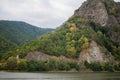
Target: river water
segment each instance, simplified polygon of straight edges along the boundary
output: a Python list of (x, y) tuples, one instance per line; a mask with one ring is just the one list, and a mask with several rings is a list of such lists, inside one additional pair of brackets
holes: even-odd
[(51, 72), (47, 73), (27, 73), (13, 72), (0, 72), (0, 80), (120, 80), (120, 73), (95, 73), (97, 72), (89, 73), (82, 73), (78, 72), (74, 73), (70, 73), (66, 72), (67, 73), (59, 72), (61, 73), (56, 72), (52, 72), (51, 74)]

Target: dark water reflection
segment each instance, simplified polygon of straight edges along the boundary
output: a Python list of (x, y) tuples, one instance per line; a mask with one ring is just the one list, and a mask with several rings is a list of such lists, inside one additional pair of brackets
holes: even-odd
[(0, 80), (120, 80), (120, 73), (24, 73), (10, 72), (0, 72)]

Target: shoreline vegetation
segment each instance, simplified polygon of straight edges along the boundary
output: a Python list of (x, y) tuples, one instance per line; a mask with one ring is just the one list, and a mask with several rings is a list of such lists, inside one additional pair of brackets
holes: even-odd
[(17, 56), (18, 57), (11, 56), (13, 57), (9, 57), (6, 61), (5, 63), (1, 63), (0, 66), (0, 71), (3, 70), (3, 71), (18, 72), (120, 72), (120, 63), (106, 62), (107, 63), (93, 62), (90, 63), (86, 61), (84, 63), (80, 64), (79, 62), (75, 61), (60, 60), (56, 57), (52, 57), (51, 59), (46, 61), (42, 61), (32, 60), (28, 61), (25, 59), (20, 58)]
[(23, 71), (13, 70), (0, 70), (0, 72), (13, 72), (26, 73), (97, 73), (95, 72), (102, 73), (120, 73), (120, 71), (108, 72), (110, 71), (87, 71), (89, 70), (85, 71), (70, 71), (72, 70), (68, 71), (56, 71), (58, 70), (50, 71), (29, 71), (31, 72), (27, 71)]

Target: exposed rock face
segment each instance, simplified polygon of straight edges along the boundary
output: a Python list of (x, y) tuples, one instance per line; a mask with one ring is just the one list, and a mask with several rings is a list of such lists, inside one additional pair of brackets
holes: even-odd
[[(75, 11), (74, 15), (81, 16), (82, 17), (90, 20), (101, 25), (102, 26), (119, 25), (120, 23), (120, 14), (118, 14), (118, 17), (116, 17), (113, 15), (109, 15), (105, 5), (102, 1), (103, 0), (87, 0), (87, 1), (83, 3), (81, 7)], [(118, 5), (119, 8), (119, 4), (115, 4), (116, 7)], [(115, 3), (114, 1), (113, 5)]]
[(107, 24), (108, 16), (106, 9), (103, 3), (99, 0), (89, 0), (85, 2), (84, 2), (81, 7), (77, 10), (75, 11), (75, 15), (80, 16), (84, 18), (88, 19), (94, 22), (98, 23), (103, 26), (105, 26)]
[(48, 55), (41, 52), (35, 51), (36, 52), (32, 52), (28, 53), (26, 57), (24, 58), (28, 61), (34, 60), (39, 61), (47, 61), (53, 58), (54, 57), (59, 60), (63, 60), (71, 62), (78, 61), (76, 59), (68, 58), (67, 58), (64, 56), (58, 56), (60, 57), (52, 56)]
[(118, 21), (114, 15), (109, 15), (108, 17), (107, 26), (115, 25), (119, 25)]
[(25, 58), (29, 61), (34, 60), (41, 61), (39, 60), (43, 61), (46, 61), (50, 59), (51, 57), (48, 55), (41, 52), (39, 52), (35, 51), (37, 52), (32, 52), (28, 53), (26, 57)]
[(112, 61), (113, 59), (112, 55), (104, 55), (106, 54), (102, 52), (101, 49), (100, 49), (95, 41), (92, 41), (90, 44), (89, 48), (85, 50), (82, 51), (79, 56), (79, 63), (84, 63), (84, 61), (86, 61), (90, 63), (93, 62), (101, 62), (102, 63)]
[[(119, 46), (120, 44), (120, 32), (111, 31), (113, 32), (110, 33), (110, 37), (112, 41), (118, 43)], [(119, 28), (119, 30), (120, 30), (120, 29)]]
[(118, 3), (117, 4), (117, 8), (119, 11), (117, 12), (119, 12), (116, 17), (119, 24), (120, 26), (120, 2)]

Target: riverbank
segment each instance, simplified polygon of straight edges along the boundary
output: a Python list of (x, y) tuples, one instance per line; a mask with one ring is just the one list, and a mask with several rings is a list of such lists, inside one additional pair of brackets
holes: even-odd
[[(46, 71), (26, 71), (12, 70), (0, 70), (0, 72), (21, 72), (19, 73), (24, 72), (32, 73), (30, 72), (37, 73), (41, 72), (44, 73), (56, 73), (54, 72), (63, 73), (80, 73), (78, 72), (82, 73), (80, 72), (85, 73), (96, 73), (94, 72), (103, 73), (108, 73), (112, 71), (97, 71), (87, 70), (83, 71), (82, 69), (82, 71), (72, 70), (67, 71), (63, 70), (62, 72), (62, 70), (58, 70)], [(113, 71), (115, 72), (111, 72), (114, 73), (120, 73), (120, 71)]]

